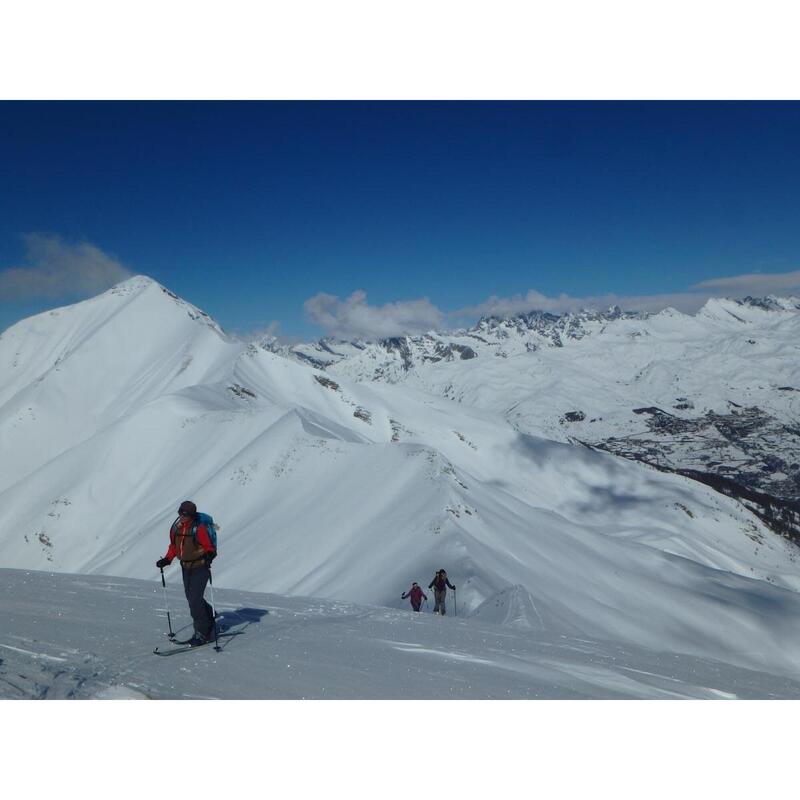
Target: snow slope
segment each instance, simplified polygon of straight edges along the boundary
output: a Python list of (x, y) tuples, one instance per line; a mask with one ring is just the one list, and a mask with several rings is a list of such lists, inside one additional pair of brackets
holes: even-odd
[[(400, 595), (415, 579), (426, 587), (436, 568), (445, 567), (458, 588), (458, 612), (477, 625), (498, 625), (514, 637), (587, 638), (609, 647), (694, 656), (776, 675), (793, 676), (800, 665), (799, 569), (794, 545), (775, 535), (740, 504), (688, 479), (651, 470), (610, 455), (523, 431), (505, 407), (516, 391), (504, 358), (506, 382), (474, 378), (481, 391), (500, 397), (486, 403), (458, 403), (421, 385), (357, 382), (230, 339), (208, 318), (149, 279), (138, 277), (91, 301), (23, 321), (0, 336), (0, 442), (7, 453), (0, 491), (0, 537), (5, 567), (153, 580), (178, 503), (189, 497), (222, 524), (215, 580), (216, 587), (383, 607), (386, 614), (405, 614)], [(550, 366), (566, 397), (595, 398), (588, 385)], [(620, 319), (614, 325), (643, 325), (640, 319)], [(169, 580), (177, 583), (178, 567), (172, 566)]]
[[(154, 647), (170, 652), (162, 588), (150, 581), (0, 569), (5, 624), (0, 639), (0, 698), (99, 699), (566, 699), (599, 698), (675, 699), (800, 698), (800, 682), (715, 661), (588, 638), (516, 630), (475, 619), (451, 618), (341, 602), (217, 589), (215, 598), (227, 635), (220, 639), (220, 652), (208, 647), (163, 658), (152, 654)], [(167, 600), (180, 637), (190, 628), (179, 589), (172, 583)]]

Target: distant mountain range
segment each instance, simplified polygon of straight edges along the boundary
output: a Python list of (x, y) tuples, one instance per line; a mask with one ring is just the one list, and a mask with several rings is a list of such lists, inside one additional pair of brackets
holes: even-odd
[(274, 339), (260, 342), (260, 346), (294, 360), (353, 380), (404, 383), (468, 404), (502, 413), (518, 430), (590, 446), (699, 480), (745, 503), (774, 530), (800, 543), (800, 298), (747, 297), (742, 300), (713, 299), (692, 317), (670, 309), (654, 314), (622, 311), (619, 307), (561, 315), (535, 311), (508, 318), (486, 317), (473, 327), (450, 334), (433, 333), (371, 342), (325, 339), (313, 344), (279, 346)]
[(533, 352), (542, 347), (562, 347), (565, 341), (580, 339), (596, 330), (597, 326), (614, 320), (647, 318), (643, 313), (627, 313), (615, 306), (604, 312), (587, 311), (559, 316), (544, 311), (535, 311), (510, 317), (483, 317), (476, 326), (449, 334), (431, 332), (424, 335), (388, 338), (374, 342), (359, 340), (350, 342), (329, 338), (310, 344), (280, 345), (274, 336), (259, 341), (260, 347), (321, 369), (327, 368), (347, 360), (352, 362), (363, 356), (367, 368), (373, 360), (379, 362), (371, 376), (361, 375), (376, 380), (397, 381), (403, 379), (405, 373), (427, 364), (476, 358), (479, 353), (502, 357), (518, 354), (522, 345), (524, 352)]

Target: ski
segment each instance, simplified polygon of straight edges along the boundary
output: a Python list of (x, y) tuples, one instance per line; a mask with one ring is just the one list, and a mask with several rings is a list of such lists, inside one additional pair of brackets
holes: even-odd
[[(167, 650), (161, 650), (158, 646), (153, 650), (153, 654), (160, 656), (168, 656), (187, 651), (194, 650), (204, 647), (210, 644), (215, 646), (215, 640), (210, 640), (203, 644), (192, 646), (188, 645), (186, 641), (181, 641), (171, 640), (169, 643), (175, 646)], [(234, 631), (219, 634), (217, 639), (229, 638), (240, 634), (242, 632)]]
[(214, 644), (214, 641), (210, 641), (200, 645), (190, 646), (188, 645), (175, 647), (168, 650), (161, 650), (157, 647), (153, 650), (153, 654), (160, 656), (169, 656), (184, 652), (201, 648), (210, 644)]
[[(185, 644), (190, 640), (181, 640), (177, 638), (177, 637), (180, 632), (166, 633), (165, 634), (171, 644)], [(218, 627), (219, 634), (223, 632), (223, 631), (228, 630), (228, 626), (226, 626), (222, 623), (218, 623), (218, 625), (223, 627)], [(218, 619), (221, 615), (217, 615)]]

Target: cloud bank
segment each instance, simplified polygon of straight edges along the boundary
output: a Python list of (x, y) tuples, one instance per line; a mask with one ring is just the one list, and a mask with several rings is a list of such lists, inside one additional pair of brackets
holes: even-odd
[(511, 316), (534, 310), (546, 311), (555, 314), (561, 314), (586, 310), (603, 310), (616, 306), (628, 311), (644, 311), (657, 312), (669, 306), (685, 313), (695, 313), (715, 293), (690, 291), (679, 293), (669, 293), (649, 295), (627, 295), (612, 293), (576, 297), (562, 294), (556, 297), (548, 297), (532, 289), (526, 294), (503, 299), (493, 295), (480, 304), (463, 308), (453, 312), (449, 315), (452, 320), (474, 320), (483, 316)]
[(106, 290), (116, 284), (133, 276), (122, 264), (88, 242), (68, 243), (57, 235), (37, 233), (30, 233), (23, 236), (26, 252), (23, 266), (0, 268), (0, 302), (9, 302), (35, 300), (56, 300), (79, 297), (89, 297)]
[(776, 295), (794, 295), (800, 293), (800, 270), (791, 272), (766, 274), (756, 273), (730, 277), (725, 277), (704, 281), (695, 285), (695, 289), (707, 289), (717, 293), (721, 292), (729, 294), (760, 296), (771, 294)]
[(343, 339), (365, 339), (370, 340), (422, 333), (442, 327), (447, 316), (426, 298), (392, 303), (381, 306), (369, 306), (365, 292), (358, 290), (344, 300), (330, 294), (320, 293), (304, 302), (304, 309), (309, 320), (322, 327), (329, 335)]
[(370, 307), (365, 291), (357, 291), (343, 301), (336, 296), (319, 293), (305, 302), (305, 310), (309, 320), (323, 328), (328, 335), (343, 339), (364, 339), (369, 340), (422, 333), (432, 330), (441, 331), (474, 324), (481, 316), (511, 316), (535, 310), (559, 314), (589, 309), (606, 309), (616, 305), (627, 311), (657, 312), (669, 307), (688, 314), (696, 313), (710, 298), (724, 296), (740, 298), (748, 295), (759, 297), (769, 295), (800, 296), (800, 270), (786, 273), (757, 273), (712, 279), (695, 284), (683, 292), (643, 295), (608, 294), (576, 297), (563, 294), (551, 297), (532, 289), (526, 293), (505, 298), (492, 295), (481, 303), (446, 312), (433, 305), (427, 298)]

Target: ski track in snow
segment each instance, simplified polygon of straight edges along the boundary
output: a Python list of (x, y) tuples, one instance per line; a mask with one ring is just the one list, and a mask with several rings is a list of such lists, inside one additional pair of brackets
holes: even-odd
[(43, 659), (58, 662), (66, 662), (67, 658), (52, 656), (43, 653), (39, 653), (4, 644), (0, 644), (2, 648), (24, 654), (30, 656), (34, 659)]

